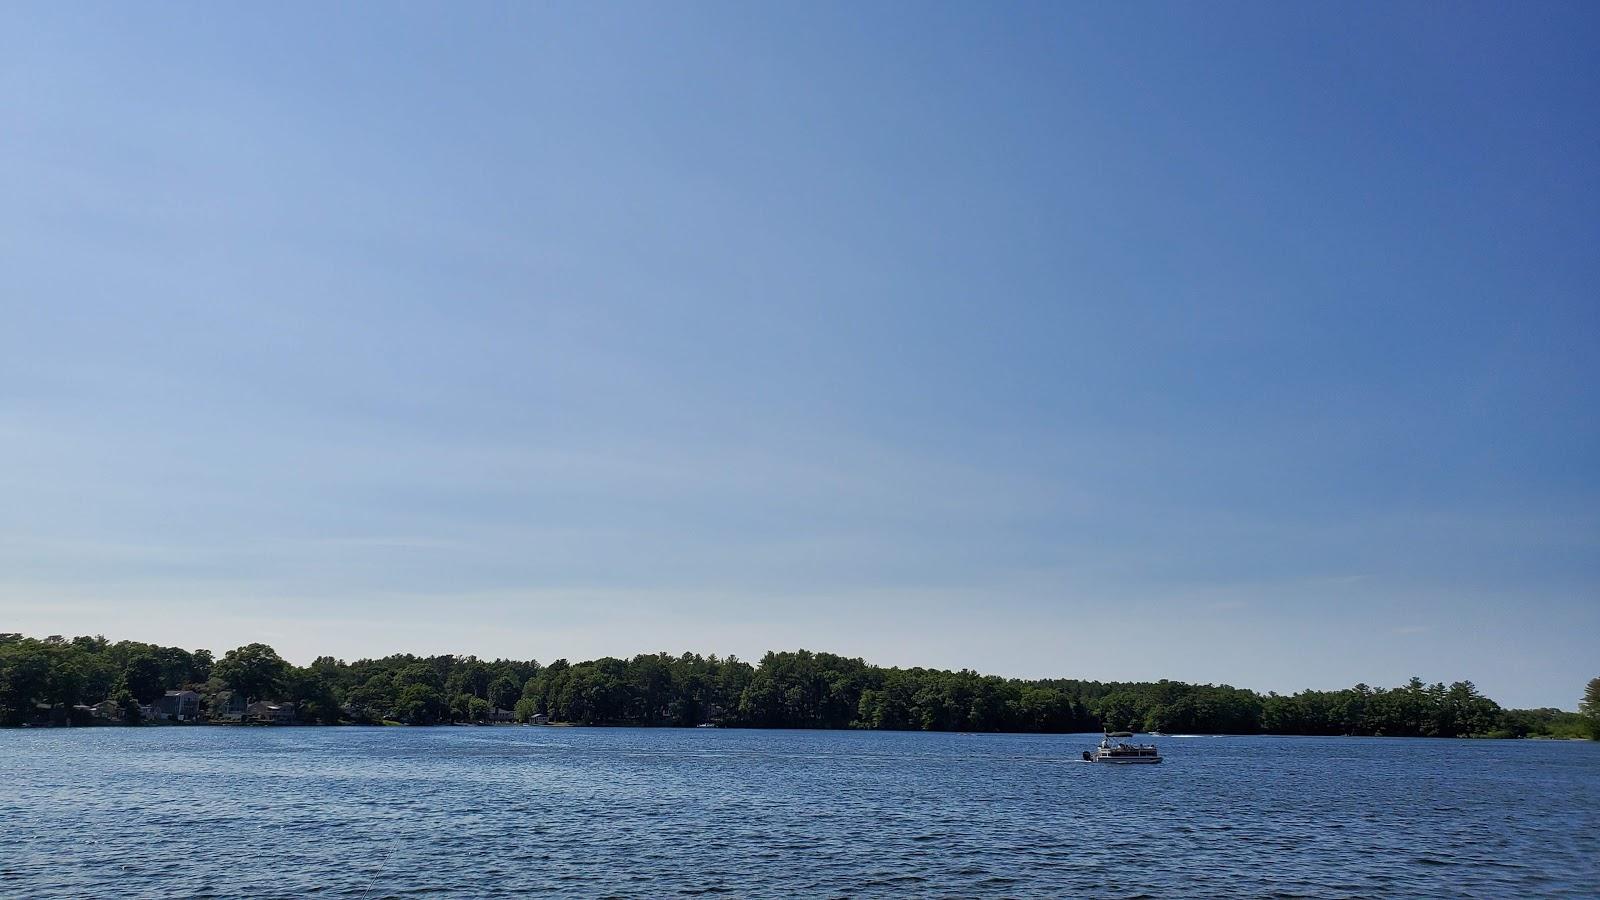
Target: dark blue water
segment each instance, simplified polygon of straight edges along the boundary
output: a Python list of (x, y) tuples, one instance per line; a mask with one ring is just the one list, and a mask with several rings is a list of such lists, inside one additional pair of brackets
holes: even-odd
[(757, 731), (522, 728), (194, 728), (0, 731), (0, 895), (22, 897), (358, 897), (547, 895), (653, 897), (721, 893), (744, 897), (969, 896), (1057, 897), (1086, 895), (1387, 897), (1406, 895), (1600, 895), (1600, 745), (1583, 743), (1283, 738), (1164, 738), (1162, 766), (1113, 768), (1074, 761), (1092, 737)]

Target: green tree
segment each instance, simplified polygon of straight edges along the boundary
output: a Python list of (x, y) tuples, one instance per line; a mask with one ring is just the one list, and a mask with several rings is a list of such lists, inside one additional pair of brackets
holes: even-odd
[(1590, 730), (1591, 739), (1600, 740), (1600, 676), (1588, 681), (1584, 697), (1579, 706), (1580, 714), (1587, 720)]
[(468, 721), (477, 722), (488, 721), (491, 709), (490, 701), (478, 697), (470, 697), (468, 705)]
[(32, 716), (34, 704), (43, 699), (48, 688), (51, 671), (51, 659), (39, 641), (24, 641), (7, 647), (4, 655), (0, 657), (0, 712), (6, 724), (16, 725), (24, 723)]
[(502, 675), (494, 679), (488, 688), (488, 700), (494, 707), (508, 710), (513, 708), (522, 695), (522, 688), (515, 679), (507, 675)]
[(363, 683), (349, 690), (347, 698), (358, 720), (380, 720), (393, 715), (396, 702), (396, 693), (393, 682), (393, 676), (385, 671), (371, 676)]
[(415, 725), (434, 724), (442, 719), (446, 711), (442, 696), (438, 690), (425, 684), (412, 684), (401, 689), (395, 708), (395, 715), (402, 721)]
[(204, 649), (197, 649), (191, 655), (191, 661), (190, 682), (203, 683), (211, 677), (214, 661), (211, 651)]
[(403, 688), (414, 686), (424, 686), (439, 690), (444, 686), (436, 669), (426, 663), (416, 662), (402, 668), (395, 676), (395, 687)]
[(281, 690), (288, 675), (289, 666), (269, 645), (253, 643), (228, 652), (214, 667), (215, 674), (234, 690), (242, 692), (247, 699), (252, 701), (273, 697)]
[(68, 657), (63, 660), (59, 658), (51, 670), (47, 698), (52, 703), (71, 706), (80, 702), (86, 678), (83, 667), (75, 658)]
[(124, 689), (111, 698), (119, 707), (123, 714), (125, 722), (130, 725), (139, 724), (142, 718), (140, 704), (134, 695), (129, 691)]
[(141, 652), (129, 659), (123, 669), (122, 680), (124, 687), (140, 702), (146, 704), (161, 696), (165, 689), (161, 664), (153, 655)]
[(311, 668), (301, 669), (290, 666), (287, 670), (282, 687), (282, 697), (295, 704), (296, 716), (302, 722), (337, 724), (341, 718), (341, 711), (329, 677), (325, 669)]

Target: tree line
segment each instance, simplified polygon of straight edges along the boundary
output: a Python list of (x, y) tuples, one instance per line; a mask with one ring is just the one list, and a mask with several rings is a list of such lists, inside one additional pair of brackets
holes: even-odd
[(1392, 690), (1359, 684), (1343, 690), (1263, 694), (1226, 685), (1197, 685), (1180, 682), (1103, 682), (1068, 679), (1012, 679), (961, 670), (880, 667), (856, 658), (807, 651), (769, 652), (755, 665), (733, 657), (652, 654), (569, 663), (402, 654), (348, 662), (324, 656), (303, 667), (290, 664), (265, 644), (249, 644), (215, 659), (210, 652), (93, 637), (36, 639), (0, 633), (0, 723), (17, 726), (35, 720), (43, 709), (112, 700), (133, 714), (170, 690), (193, 689), (211, 709), (233, 691), (247, 698), (291, 702), (304, 723), (377, 723), (436, 724), (510, 717), (594, 725), (690, 726), (708, 723), (736, 727), (1067, 733), (1108, 730), (1249, 734), (1436, 736), (1600, 736), (1600, 677), (1590, 682), (1579, 712), (1503, 709), (1467, 681), (1427, 684), (1417, 678)]

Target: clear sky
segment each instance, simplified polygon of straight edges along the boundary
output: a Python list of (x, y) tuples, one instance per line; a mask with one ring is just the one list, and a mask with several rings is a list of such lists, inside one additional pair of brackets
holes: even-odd
[(132, 638), (217, 650), (263, 639), (295, 661), (413, 651), (541, 658), (800, 648), (1011, 675), (1222, 681), (1263, 690), (1468, 679), (1505, 704), (1572, 706), (1600, 667), (1600, 52), (1596, 4), (667, 4), (99, 5), (38, 2), (0, 5), (0, 630)]

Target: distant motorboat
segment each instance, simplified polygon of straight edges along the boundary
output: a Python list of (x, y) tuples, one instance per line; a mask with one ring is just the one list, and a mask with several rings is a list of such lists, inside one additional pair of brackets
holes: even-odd
[(1163, 760), (1154, 744), (1129, 743), (1125, 739), (1134, 737), (1132, 732), (1123, 732), (1106, 732), (1100, 744), (1092, 750), (1083, 751), (1082, 756), (1083, 761), (1118, 764), (1152, 764), (1159, 763)]
[(695, 726), (697, 728), (717, 728), (718, 725), (711, 723), (702, 723)]

